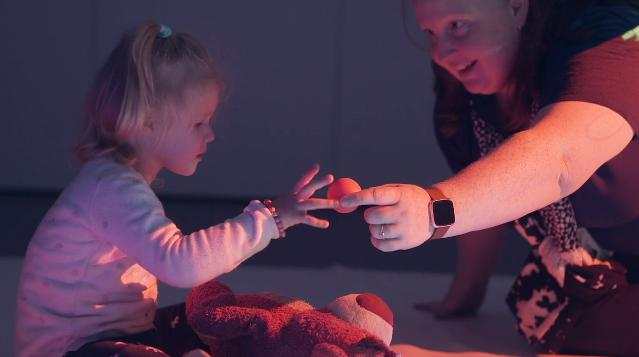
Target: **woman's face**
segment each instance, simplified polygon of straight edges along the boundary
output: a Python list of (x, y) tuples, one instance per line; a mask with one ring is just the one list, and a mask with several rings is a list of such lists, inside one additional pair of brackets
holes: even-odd
[(528, 8), (528, 0), (412, 0), (419, 26), (427, 35), (430, 47), (430, 54), (434, 62), (446, 70), (464, 85), (470, 93), (490, 95), (504, 91), (507, 87), (507, 81), (513, 66), (519, 43), (519, 33), (525, 22)]

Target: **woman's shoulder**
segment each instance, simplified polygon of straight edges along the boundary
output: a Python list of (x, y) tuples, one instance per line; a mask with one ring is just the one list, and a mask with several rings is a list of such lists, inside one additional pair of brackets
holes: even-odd
[[(590, 102), (606, 106), (623, 115), (630, 107), (632, 114), (627, 119), (635, 117), (635, 103), (627, 103), (627, 90), (637, 81), (636, 62), (639, 57), (639, 0), (591, 0), (572, 15), (566, 15), (565, 25), (556, 27), (560, 30), (556, 36), (549, 35), (549, 51), (541, 62), (541, 106), (563, 100), (577, 100)], [(574, 0), (565, 3), (574, 3), (578, 1)], [(598, 95), (605, 92), (605, 96)]]
[(559, 2), (559, 10), (555, 14), (553, 21), (557, 24), (552, 30), (558, 30), (555, 35), (557, 39), (573, 44), (591, 45), (612, 39), (619, 36), (623, 36), (626, 32), (631, 31), (639, 25), (639, 0), (571, 0)]

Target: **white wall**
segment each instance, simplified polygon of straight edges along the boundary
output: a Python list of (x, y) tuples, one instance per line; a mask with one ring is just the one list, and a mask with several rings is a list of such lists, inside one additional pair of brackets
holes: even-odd
[(402, 181), (424, 184), (442, 178), (449, 172), (434, 141), (431, 122), (432, 101), (431, 76), (425, 55), (412, 47), (402, 31), (401, 1), (371, 0), (175, 1), (36, 1), (0, 0), (0, 82), (0, 114), (4, 130), (0, 130), (0, 189), (60, 189), (74, 173), (70, 152), (79, 125), (83, 96), (95, 71), (117, 41), (122, 31), (148, 18), (168, 24), (177, 31), (191, 32), (220, 57), (232, 85), (232, 94), (216, 125), (217, 138), (195, 177), (185, 179), (168, 174), (163, 192), (231, 196), (266, 196), (288, 189), (304, 169), (316, 161), (337, 174), (355, 177), (365, 185)]

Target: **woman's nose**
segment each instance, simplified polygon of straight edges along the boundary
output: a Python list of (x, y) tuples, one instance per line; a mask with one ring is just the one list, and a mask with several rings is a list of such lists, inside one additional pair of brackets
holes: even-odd
[(206, 143), (209, 143), (215, 140), (215, 135), (214, 131), (210, 126), (207, 130), (205, 138)]
[(446, 62), (450, 55), (457, 51), (456, 47), (448, 41), (438, 41), (438, 43), (432, 45), (431, 50), (431, 58), (439, 65), (446, 68)]

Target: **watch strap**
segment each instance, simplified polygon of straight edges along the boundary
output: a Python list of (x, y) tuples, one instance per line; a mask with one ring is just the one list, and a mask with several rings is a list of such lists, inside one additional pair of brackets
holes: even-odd
[(449, 229), (451, 225), (447, 226), (435, 226), (434, 222), (434, 218), (433, 201), (442, 200), (449, 200), (449, 198), (444, 195), (438, 188), (432, 186), (424, 188), (431, 198), (429, 202), (429, 210), (433, 223), (434, 229), (433, 233), (429, 239), (438, 239), (443, 237)]

